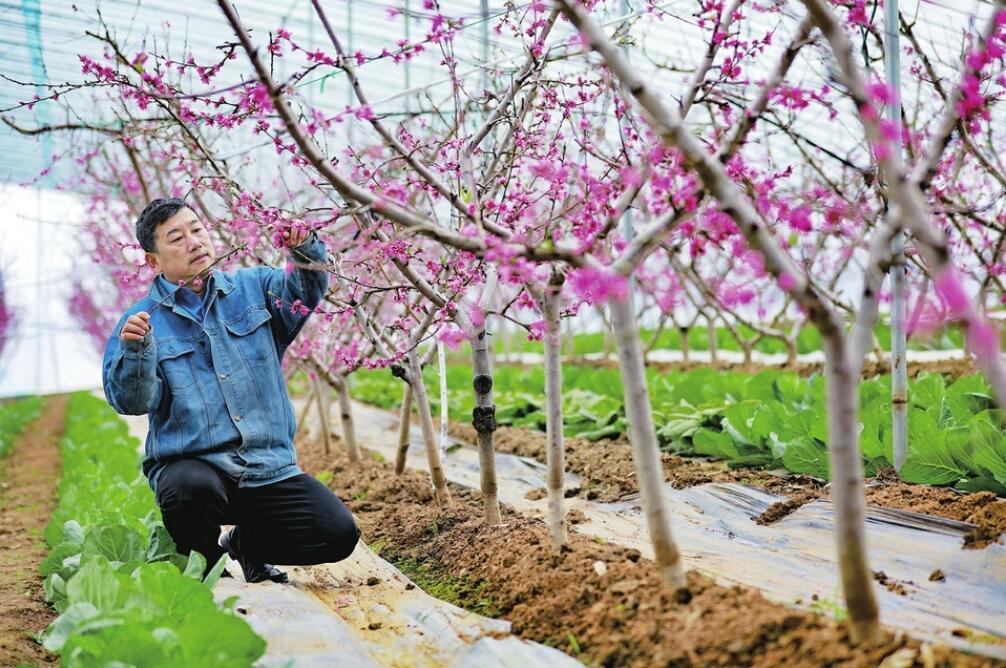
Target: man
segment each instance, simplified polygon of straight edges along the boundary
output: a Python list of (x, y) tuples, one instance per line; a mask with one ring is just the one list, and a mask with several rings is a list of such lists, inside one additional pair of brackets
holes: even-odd
[[(155, 493), (165, 526), (182, 554), (196, 549), (213, 565), (225, 551), (241, 565), (246, 581), (287, 581), (286, 575), (271, 564), (305, 565), (338, 561), (350, 555), (360, 535), (350, 512), (326, 486), (297, 468), (294, 446), (295, 419), (280, 366), (282, 356), (308, 319), (290, 306), (298, 300), (310, 309), (319, 304), (328, 286), (328, 274), (310, 263), (326, 264), (327, 248), (314, 234), (286, 230), (282, 236), (296, 268), (291, 272), (264, 266), (227, 272), (212, 269), (216, 253), (207, 229), (182, 199), (153, 199), (139, 216), (135, 231), (148, 265), (159, 272), (146, 297), (126, 311), (106, 345), (102, 377), (107, 400), (120, 414), (148, 415), (149, 425), (143, 470)], [(236, 525), (220, 539), (221, 524)]]

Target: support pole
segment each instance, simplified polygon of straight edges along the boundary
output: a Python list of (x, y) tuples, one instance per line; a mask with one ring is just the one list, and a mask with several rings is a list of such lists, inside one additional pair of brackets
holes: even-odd
[[(898, 230), (892, 241), (892, 255), (893, 261), (890, 271), (892, 297), (891, 316), (892, 428), (893, 464), (899, 472), (907, 457), (907, 412), (908, 396), (905, 286), (906, 268), (903, 230)], [(889, 120), (898, 129), (892, 142), (892, 150), (902, 154), (901, 113), (901, 101), (899, 5), (898, 0), (887, 0), (884, 4), (885, 17), (884, 24), (884, 40), (885, 74), (894, 94), (887, 110)]]

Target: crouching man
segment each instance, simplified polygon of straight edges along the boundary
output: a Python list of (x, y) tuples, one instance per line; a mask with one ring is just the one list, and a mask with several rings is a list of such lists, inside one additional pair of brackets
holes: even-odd
[[(146, 206), (136, 224), (136, 235), (149, 265), (159, 272), (145, 297), (125, 312), (107, 343), (103, 363), (103, 386), (108, 401), (119, 414), (148, 415), (149, 427), (142, 469), (155, 493), (165, 526), (182, 554), (198, 549), (212, 566), (225, 551), (241, 565), (246, 580), (287, 582), (287, 575), (272, 564), (305, 565), (338, 561), (351, 555), (360, 533), (350, 512), (326, 486), (298, 469), (294, 447), (295, 418), (280, 365), (282, 356), (308, 319), (288, 306), (298, 300), (311, 309), (322, 300), (328, 284), (327, 271), (311, 269), (311, 262), (326, 263), (327, 249), (316, 236), (298, 232), (284, 233), (296, 270), (289, 272), (264, 266), (228, 272), (211, 269), (216, 256), (209, 232), (194, 212), (181, 199), (156, 199)], [(235, 526), (220, 538), (223, 524)]]

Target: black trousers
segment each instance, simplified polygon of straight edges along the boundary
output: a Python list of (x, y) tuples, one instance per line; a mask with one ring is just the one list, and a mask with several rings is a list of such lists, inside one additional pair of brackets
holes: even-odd
[(233, 524), (242, 550), (252, 559), (265, 563), (284, 565), (307, 565), (334, 562), (347, 558), (354, 550), (360, 534), (351, 513), (336, 495), (317, 479), (303, 474), (269, 485), (251, 488), (239, 488), (234, 480), (209, 464), (197, 459), (180, 459), (165, 466), (158, 478), (156, 499), (166, 528), (182, 555), (195, 548), (207, 558), (207, 567), (214, 565), (224, 551), (218, 544), (221, 524)]

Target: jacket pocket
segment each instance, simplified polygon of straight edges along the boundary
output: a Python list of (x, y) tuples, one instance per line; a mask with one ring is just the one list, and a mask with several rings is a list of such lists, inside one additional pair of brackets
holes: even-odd
[(263, 326), (271, 320), (271, 315), (265, 307), (252, 307), (239, 316), (229, 321), (225, 325), (226, 329), (235, 337), (235, 343), (241, 354), (247, 361), (266, 361), (274, 357), (275, 347), (270, 328)]
[(186, 389), (194, 384), (196, 380), (195, 373), (192, 363), (195, 349), (193, 345), (177, 341), (157, 342), (157, 349), (158, 365), (171, 391)]

